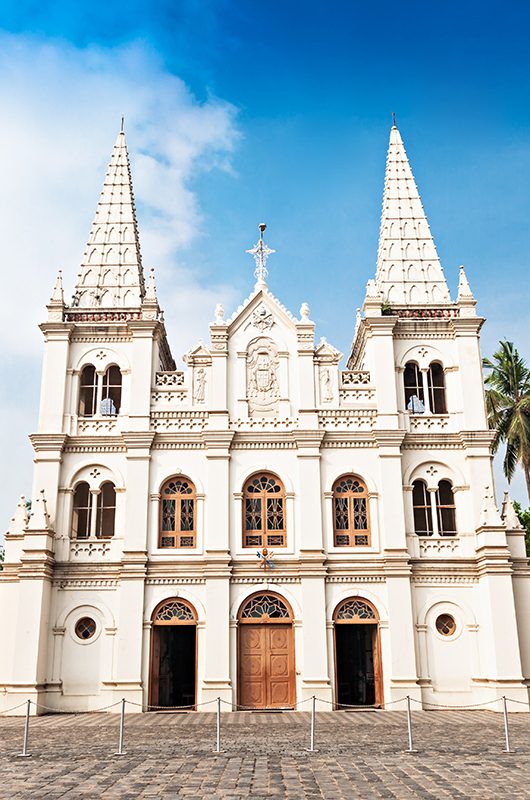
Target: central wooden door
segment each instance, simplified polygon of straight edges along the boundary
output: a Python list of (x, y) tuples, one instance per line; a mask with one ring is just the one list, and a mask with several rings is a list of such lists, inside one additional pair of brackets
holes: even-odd
[(294, 663), (293, 630), (291, 624), (258, 623), (241, 625), (240, 630), (239, 662), (240, 666), (239, 683), (239, 705), (254, 708), (279, 708), (292, 707), (294, 703)]

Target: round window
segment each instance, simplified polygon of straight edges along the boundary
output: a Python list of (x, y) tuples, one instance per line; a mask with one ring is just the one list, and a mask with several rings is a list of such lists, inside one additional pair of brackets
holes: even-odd
[(451, 615), (447, 614), (440, 614), (436, 620), (436, 628), (439, 633), (444, 636), (449, 636), (455, 633), (456, 629), (456, 623), (454, 619)]
[(93, 637), (96, 631), (96, 624), (94, 620), (87, 617), (83, 617), (77, 622), (75, 626), (75, 632), (78, 638), (82, 640), (87, 640)]

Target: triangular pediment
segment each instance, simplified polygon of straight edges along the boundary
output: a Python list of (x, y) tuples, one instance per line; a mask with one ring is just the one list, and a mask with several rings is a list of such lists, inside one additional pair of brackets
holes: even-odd
[(298, 321), (290, 311), (266, 288), (260, 288), (252, 293), (237, 309), (227, 322), (227, 328), (229, 336), (247, 326), (255, 328), (257, 334), (272, 330), (279, 323), (285, 325), (294, 331)]
[(323, 336), (315, 350), (315, 360), (334, 364), (338, 364), (344, 355), (326, 340)]

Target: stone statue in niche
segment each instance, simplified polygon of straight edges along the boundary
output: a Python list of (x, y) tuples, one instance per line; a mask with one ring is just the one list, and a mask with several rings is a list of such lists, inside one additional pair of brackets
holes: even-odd
[(195, 402), (199, 403), (203, 403), (205, 399), (205, 395), (206, 373), (202, 367), (197, 370), (195, 377), (194, 394), (194, 398)]
[(272, 340), (264, 337), (251, 342), (247, 351), (247, 398), (249, 406), (249, 415), (254, 416), (268, 416), (278, 413), (280, 395), (277, 374), (279, 360), (276, 346)]
[(333, 399), (333, 393), (331, 383), (331, 379), (330, 370), (328, 367), (320, 368), (320, 370), (321, 399), (323, 403), (330, 403)]

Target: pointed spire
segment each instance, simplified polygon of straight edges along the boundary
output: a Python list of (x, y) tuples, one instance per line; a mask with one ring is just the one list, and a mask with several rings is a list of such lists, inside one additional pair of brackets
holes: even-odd
[(477, 315), (475, 309), (477, 302), (470, 287), (463, 264), (460, 267), (457, 303), (460, 308), (460, 316), (470, 317)]
[(155, 271), (153, 267), (150, 270), (147, 289), (144, 298), (144, 302), (149, 301), (156, 303), (158, 303), (156, 288), (155, 277)]
[(40, 490), (39, 495), (32, 503), (27, 529), (33, 531), (46, 531), (50, 530), (50, 520), (47, 509), (44, 490)]
[(17, 505), (14, 516), (11, 518), (8, 531), (8, 535), (22, 535), (27, 526), (28, 517), (27, 503), (25, 497), (22, 495)]
[(387, 158), (376, 276), (376, 283), (382, 294), (384, 301), (397, 306), (409, 305), (419, 306), (447, 304), (451, 302), (449, 291), (403, 143), (393, 115), (393, 121)]
[(59, 270), (57, 276), (55, 285), (52, 294), (50, 301), (50, 304), (57, 304), (64, 305), (64, 295), (62, 277), (62, 270)]
[(501, 513), (502, 520), (508, 530), (521, 530), (523, 527), (517, 515), (510, 497), (508, 491), (505, 491), (504, 494)]
[(355, 340), (362, 321), (362, 316), (361, 309), (357, 307), (356, 316), (355, 326), (354, 333), (354, 340)]
[(82, 308), (92, 307), (107, 308), (137, 308), (141, 303), (145, 290), (130, 166), (123, 125), (114, 147), (95, 215), (74, 293), (72, 305)]

